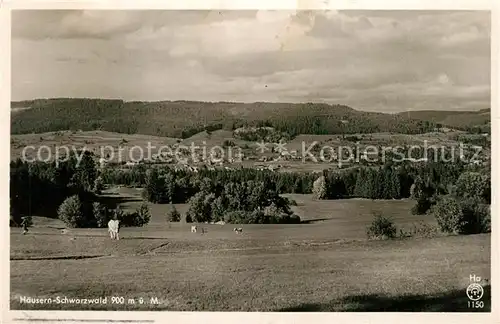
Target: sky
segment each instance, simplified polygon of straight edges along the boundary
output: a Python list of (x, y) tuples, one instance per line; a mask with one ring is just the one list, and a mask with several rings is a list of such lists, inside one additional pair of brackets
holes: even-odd
[(12, 12), (12, 100), (59, 97), (119, 98), (128, 101), (188, 100), (250, 102), (319, 102), (348, 105), (357, 110), (384, 112), (396, 112), (416, 110), (476, 110), (490, 107), (490, 13), (478, 11), (151, 11), (48, 10), (30, 11)]

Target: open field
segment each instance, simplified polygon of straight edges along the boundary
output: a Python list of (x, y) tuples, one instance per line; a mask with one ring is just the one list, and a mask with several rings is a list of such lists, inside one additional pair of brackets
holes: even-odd
[[(28, 235), (21, 235), (19, 229), (11, 228), (11, 309), (71, 309), (247, 311), (378, 311), (387, 310), (414, 311), (468, 311), (465, 290), (471, 273), (490, 279), (490, 235), (458, 236), (388, 241), (365, 241), (365, 230), (375, 210), (392, 217), (399, 228), (406, 228), (416, 221), (434, 222), (427, 216), (411, 216), (409, 212), (412, 201), (380, 201), (362, 200), (314, 201), (310, 195), (288, 195), (299, 204), (293, 208), (305, 222), (297, 225), (242, 225), (244, 232), (240, 236), (231, 231), (234, 225), (199, 224), (208, 230), (205, 234), (189, 232), (190, 224), (182, 223), (167, 224), (164, 217), (169, 205), (150, 205), (152, 221), (144, 228), (122, 228), (120, 241), (110, 241), (106, 229), (72, 229), (66, 234), (61, 233), (63, 222), (37, 217)], [(90, 298), (107, 297), (107, 305), (20, 304), (21, 296), (41, 298)], [(120, 188), (120, 196), (131, 198), (123, 205), (124, 209), (133, 209), (139, 202), (136, 189)], [(111, 296), (124, 297), (125, 304), (111, 304)], [(175, 205), (182, 214), (188, 205)], [(152, 305), (149, 298), (158, 298), (159, 304)], [(482, 298), (489, 308), (489, 294)], [(142, 305), (136, 301), (141, 297), (148, 302)], [(135, 298), (136, 304), (129, 303), (128, 298)]]
[[(48, 246), (59, 248), (65, 245), (67, 254), (92, 253), (95, 258), (83, 259), (49, 260), (50, 255), (45, 255), (45, 260), (11, 260), (11, 309), (61, 309), (170, 310), (241, 311), (358, 311), (467, 311), (467, 299), (465, 291), (471, 273), (490, 279), (490, 236), (443, 237), (429, 240), (324, 242), (320, 243), (292, 241), (288, 244), (277, 244), (275, 236), (257, 239), (258, 245), (252, 246), (247, 242), (253, 238), (252, 230), (232, 239), (212, 238), (215, 234), (211, 232), (196, 240), (167, 238), (145, 239), (129, 236), (124, 230), (124, 240), (110, 242), (105, 235), (94, 237), (77, 236), (72, 246), (63, 235), (20, 235), (12, 232), (11, 238), (13, 249)], [(108, 297), (108, 305), (32, 305), (20, 303), (20, 296), (52, 298), (60, 297), (87, 298)], [(125, 297), (127, 304), (111, 305), (110, 296)], [(147, 300), (144, 305), (130, 304), (128, 298)], [(160, 303), (154, 306), (148, 302), (155, 296)], [(489, 309), (489, 294), (482, 298)], [(186, 227), (181, 231), (189, 235)]]

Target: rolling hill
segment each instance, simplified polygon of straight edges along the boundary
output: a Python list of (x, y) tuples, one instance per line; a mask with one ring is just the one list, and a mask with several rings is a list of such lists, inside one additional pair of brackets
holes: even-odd
[[(11, 106), (16, 109), (11, 118), (11, 134), (39, 133), (66, 130), (100, 130), (123, 133), (187, 138), (204, 130), (212, 131), (219, 129), (233, 130), (238, 127), (247, 125), (270, 126), (294, 136), (300, 134), (329, 134), (387, 132), (413, 134), (427, 132), (434, 129), (434, 119), (439, 121), (454, 117), (450, 112), (434, 117), (412, 112), (410, 117), (404, 114), (391, 114), (364, 112), (356, 110), (344, 105), (333, 105), (314, 103), (295, 104), (285, 103), (266, 103), (262, 102), (250, 103), (178, 101), (144, 102), (127, 102), (120, 100), (73, 98), (59, 98), (55, 99), (40, 99), (28, 101), (13, 102)], [(483, 119), (490, 115), (480, 115)]]
[(463, 129), (480, 126), (487, 127), (491, 119), (491, 111), (488, 107), (487, 109), (482, 109), (478, 111), (466, 111), (462, 112), (452, 111), (435, 111), (431, 110), (427, 111), (412, 111), (399, 113), (400, 116), (414, 119), (423, 120), (454, 128)]

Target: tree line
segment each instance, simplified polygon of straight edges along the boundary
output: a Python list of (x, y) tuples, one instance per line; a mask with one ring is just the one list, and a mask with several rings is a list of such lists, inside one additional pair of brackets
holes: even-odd
[[(105, 185), (122, 185), (142, 187), (144, 200), (155, 203), (190, 203), (189, 218), (195, 221), (256, 222), (264, 223), (275, 222), (298, 222), (297, 217), (292, 215), (289, 208), (291, 202), (281, 198), (281, 194), (289, 193), (308, 194), (313, 193), (316, 199), (342, 199), (346, 198), (391, 199), (412, 198), (417, 201), (412, 209), (413, 214), (438, 213), (442, 219), (455, 219), (444, 212), (457, 209), (464, 218), (475, 218), (478, 225), (469, 225), (478, 231), (488, 217), (486, 213), (491, 202), (491, 178), (489, 169), (470, 165), (460, 161), (452, 163), (437, 161), (414, 163), (416, 162), (387, 163), (382, 166), (362, 166), (336, 170), (325, 170), (320, 174), (301, 172), (282, 172), (262, 171), (251, 168), (245, 168), (232, 170), (218, 169), (214, 170), (202, 169), (198, 172), (174, 169), (168, 166), (155, 166), (139, 165), (127, 170), (112, 168), (96, 169), (96, 156), (86, 151), (80, 162), (73, 155), (66, 161), (60, 161), (56, 163), (12, 161), (10, 167), (10, 199), (11, 215), (18, 224), (22, 216), (37, 215), (52, 217), (56, 215), (72, 227), (103, 226), (110, 217), (117, 217), (123, 220), (124, 225), (141, 226), (147, 223), (149, 213), (146, 205), (131, 213), (122, 213), (116, 210), (118, 202), (99, 194)], [(465, 226), (463, 220), (450, 227), (458, 231), (466, 231), (459, 226)], [(443, 208), (443, 204), (450, 207), (450, 209)]]
[[(87, 151), (74, 153), (66, 160), (48, 162), (27, 162), (20, 159), (10, 162), (10, 206), (11, 226), (19, 225), (23, 217), (29, 217), (35, 215), (43, 216), (52, 218), (57, 217), (62, 220), (70, 227), (102, 227), (107, 226), (107, 221), (114, 217), (121, 220), (123, 226), (142, 226), (149, 221), (149, 212), (145, 205), (139, 207), (136, 211), (127, 213), (116, 209), (118, 203), (99, 197), (104, 184), (95, 163), (95, 158), (92, 153)], [(82, 154), (78, 164), (77, 154)]]
[[(184, 203), (203, 188), (204, 184), (209, 183), (216, 188), (228, 183), (243, 183), (248, 181), (263, 182), (272, 190), (280, 194), (294, 193), (299, 194), (309, 194), (314, 193), (318, 199), (338, 199), (353, 198), (386, 199), (398, 199), (410, 197), (410, 189), (418, 174), (430, 170), (439, 169), (443, 177), (443, 181), (449, 181), (444, 178), (450, 171), (442, 171), (440, 169), (453, 170), (459, 167), (449, 167), (444, 163), (413, 165), (409, 163), (396, 165), (387, 164), (379, 167), (362, 166), (337, 170), (326, 170), (321, 174), (306, 172), (274, 172), (266, 170), (257, 170), (253, 168), (244, 168), (232, 170), (219, 169), (213, 170), (201, 169), (197, 172), (178, 170), (168, 166), (156, 167), (149, 168), (144, 165), (137, 165), (130, 169), (107, 168), (103, 170), (101, 175), (104, 182), (111, 185), (120, 185), (140, 187), (144, 188), (143, 194), (145, 199), (154, 203)], [(317, 189), (321, 176), (325, 179), (324, 189)], [(324, 192), (319, 195), (318, 190)]]

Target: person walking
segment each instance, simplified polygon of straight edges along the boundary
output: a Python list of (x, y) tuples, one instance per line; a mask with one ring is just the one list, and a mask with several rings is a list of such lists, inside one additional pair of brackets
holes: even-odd
[(21, 225), (23, 229), (23, 235), (27, 234), (28, 232), (29, 222), (27, 217), (23, 217), (22, 220)]

